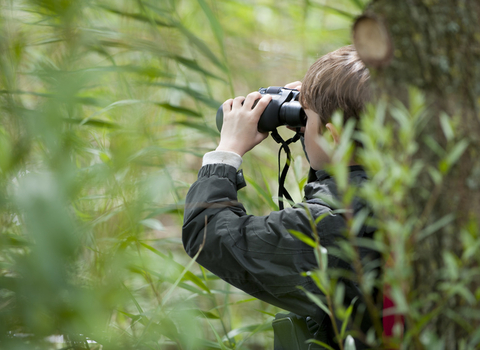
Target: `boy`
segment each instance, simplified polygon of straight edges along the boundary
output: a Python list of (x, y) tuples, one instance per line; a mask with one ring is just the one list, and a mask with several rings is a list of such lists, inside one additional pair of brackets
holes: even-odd
[[(292, 83), (285, 87), (301, 89), (300, 102), (307, 116), (304, 138), (305, 151), (311, 167), (315, 171), (316, 179), (305, 186), (305, 200), (303, 204), (259, 217), (247, 215), (243, 206), (237, 200), (237, 189), (242, 185), (236, 173), (242, 161), (242, 156), (266, 138), (269, 134), (257, 132), (257, 124), (260, 116), (272, 98), (254, 91), (247, 96), (228, 100), (223, 104), (224, 119), (220, 143), (215, 151), (205, 154), (198, 178), (187, 193), (183, 231), (183, 243), (188, 254), (193, 257), (201, 249), (197, 262), (229, 283), (257, 298), (302, 316), (310, 316), (320, 327), (322, 341), (336, 348), (332, 326), (328, 316), (298, 287), (315, 294), (322, 294), (310, 278), (302, 276), (302, 272), (310, 271), (318, 268), (313, 249), (291, 235), (288, 231), (293, 230), (312, 236), (311, 219), (305, 207), (314, 219), (333, 209), (319, 197), (337, 196), (335, 182), (322, 168), (331, 160), (317, 142), (324, 132), (330, 134), (337, 143), (340, 137), (330, 121), (332, 115), (338, 108), (344, 112), (344, 122), (351, 118), (358, 119), (370, 95), (368, 84), (369, 74), (352, 46), (346, 46), (324, 56), (315, 62), (307, 72), (303, 82)], [(318, 223), (317, 230), (322, 246), (332, 247), (346, 229), (346, 223), (343, 215), (328, 215)], [(349, 174), (350, 182), (358, 186), (367, 179), (363, 169), (352, 161)], [(357, 296), (361, 299), (361, 292), (354, 282), (345, 281), (346, 286), (345, 301), (347, 305)], [(329, 255), (328, 267), (351, 269), (346, 262)], [(354, 199), (352, 206), (355, 214), (364, 207), (360, 200)], [(364, 317), (359, 327), (365, 332), (370, 326), (369, 319)], [(369, 238), (374, 233), (364, 227), (359, 234)]]

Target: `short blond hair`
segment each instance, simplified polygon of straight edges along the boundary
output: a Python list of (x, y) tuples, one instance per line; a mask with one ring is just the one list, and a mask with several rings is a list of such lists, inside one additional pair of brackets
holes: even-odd
[(371, 99), (371, 90), (369, 84), (370, 73), (358, 55), (353, 45), (349, 45), (338, 49), (323, 56), (316, 61), (309, 69), (306, 74), (302, 83), (300, 98), (300, 102), (304, 108), (311, 109), (320, 116), (321, 122), (324, 125), (330, 121), (334, 112), (339, 109), (343, 111), (344, 115), (344, 123), (351, 118), (358, 120), (366, 104)]

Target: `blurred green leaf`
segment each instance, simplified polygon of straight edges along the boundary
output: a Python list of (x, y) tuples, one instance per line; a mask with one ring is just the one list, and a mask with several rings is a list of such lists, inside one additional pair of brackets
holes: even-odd
[(192, 44), (198, 48), (200, 52), (219, 68), (223, 71), (227, 73), (227, 68), (216, 56), (204, 41), (203, 41), (194, 34), (187, 29), (181, 22), (173, 21), (174, 25), (185, 35)]
[(326, 11), (327, 12), (333, 13), (344, 17), (350, 20), (353, 20), (356, 16), (356, 15), (340, 9), (327, 5), (321, 4), (314, 2), (309, 2), (311, 6), (319, 8)]
[(345, 340), (344, 349), (345, 350), (356, 350), (356, 348), (354, 340), (352, 336), (350, 335), (348, 335)]
[(158, 250), (147, 244), (141, 241), (141, 245), (155, 254), (161, 257), (170, 263), (176, 270), (180, 275), (185, 276), (186, 280), (190, 281), (205, 291), (210, 293), (210, 289), (196, 276), (192, 272), (188, 271), (185, 267), (179, 264)]
[(288, 230), (288, 232), (301, 241), (311, 247), (315, 248), (316, 246), (316, 244), (314, 240), (309, 237), (305, 234), (301, 232), (293, 230)]
[(149, 18), (141, 14), (130, 13), (121, 11), (108, 6), (103, 4), (97, 4), (98, 7), (103, 9), (111, 13), (130, 18), (143, 22), (147, 23), (151, 23), (164, 27), (172, 27), (173, 25), (164, 21), (159, 20), (157, 19)]
[(219, 136), (219, 132), (214, 128), (210, 127), (207, 125), (203, 123), (198, 123), (187, 121), (178, 121), (174, 124), (181, 125), (198, 130), (206, 135), (208, 135), (212, 137), (217, 137)]
[(311, 301), (312, 301), (320, 308), (330, 317), (332, 316), (331, 313), (326, 304), (323, 300), (322, 302), (321, 296), (319, 295), (314, 294), (308, 291), (302, 287), (297, 287), (300, 289), (306, 294)]
[(185, 93), (190, 96), (196, 100), (198, 100), (210, 107), (214, 108), (215, 110), (218, 109), (221, 104), (221, 103), (209, 97), (198, 91), (192, 89), (188, 87), (167, 83), (151, 83), (147, 85), (169, 88), (184, 92)]
[(247, 176), (244, 176), (248, 184), (252, 186), (265, 203), (267, 203), (272, 210), (278, 210), (278, 206), (279, 205), (274, 202), (270, 193), (262, 188), (255, 180)]

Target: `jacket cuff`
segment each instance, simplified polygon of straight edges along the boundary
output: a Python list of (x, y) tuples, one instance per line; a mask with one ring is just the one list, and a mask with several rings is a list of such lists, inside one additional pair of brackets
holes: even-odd
[(203, 158), (203, 162), (202, 166), (210, 164), (226, 164), (232, 166), (237, 170), (242, 163), (242, 157), (236, 153), (228, 151), (213, 151), (205, 154)]
[(214, 164), (209, 164), (205, 165), (200, 169), (198, 174), (198, 178), (204, 177), (208, 178), (214, 176), (221, 178), (227, 178), (235, 187), (238, 190), (246, 186), (246, 182), (244, 178), (242, 170), (236, 171), (235, 167), (225, 164), (218, 163)]

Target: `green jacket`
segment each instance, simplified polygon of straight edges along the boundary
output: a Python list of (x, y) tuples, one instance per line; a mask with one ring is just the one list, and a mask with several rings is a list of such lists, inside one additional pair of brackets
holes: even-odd
[[(335, 182), (324, 170), (316, 172), (317, 179), (305, 186), (305, 201), (295, 207), (273, 212), (265, 216), (255, 216), (247, 214), (243, 205), (237, 201), (237, 187), (241, 187), (241, 176), (234, 167), (223, 164), (209, 164), (200, 169), (197, 181), (191, 186), (186, 199), (183, 230), (183, 241), (186, 252), (193, 257), (204, 243), (197, 262), (213, 273), (234, 286), (257, 298), (302, 316), (309, 316), (320, 325), (327, 319), (325, 312), (315, 305), (298, 286), (316, 294), (322, 294), (311, 278), (302, 276), (303, 272), (310, 271), (318, 268), (313, 249), (289, 233), (291, 229), (312, 236), (311, 217), (316, 218), (323, 214), (332, 212), (332, 206), (329, 199), (338, 198)], [(316, 225), (321, 244), (330, 252), (343, 237), (346, 221), (341, 214), (329, 214)], [(352, 166), (349, 173), (350, 183), (360, 186), (368, 178), (360, 166)], [(356, 283), (344, 280), (346, 285), (345, 304), (349, 305), (352, 299), (358, 296), (361, 301), (361, 293)], [(350, 269), (350, 265), (332, 254), (328, 254), (328, 267)], [(351, 205), (354, 215), (365, 207), (364, 203), (356, 198)], [(360, 256), (366, 260), (376, 258), (370, 250), (360, 248)], [(364, 226), (357, 235), (370, 238), (375, 230)], [(362, 328), (369, 328), (368, 320), (363, 322)], [(208, 225), (205, 231), (205, 219)]]

